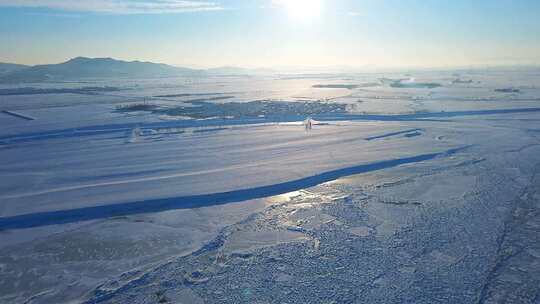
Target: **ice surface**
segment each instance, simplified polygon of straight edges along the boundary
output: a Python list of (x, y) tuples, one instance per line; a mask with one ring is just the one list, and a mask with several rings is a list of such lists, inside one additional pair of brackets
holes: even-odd
[[(28, 85), (51, 92), (43, 94), (0, 96), (0, 109), (35, 118), (29, 121), (0, 111), (0, 303), (155, 303), (159, 301), (205, 303), (439, 303), (534, 303), (539, 294), (540, 256), (539, 240), (540, 92), (538, 71), (467, 70), (399, 73), (296, 75), (241, 77), (176, 78)], [(148, 102), (162, 111), (118, 111), (119, 106)], [(263, 103), (283, 105), (277, 115), (258, 113), (255, 107)], [(197, 107), (202, 105), (213, 112), (204, 118), (189, 111), (169, 111), (181, 107)], [(110, 92), (77, 93), (78, 87), (118, 87)], [(393, 86), (379, 79), (406, 79), (407, 84), (442, 84)], [(312, 129), (306, 131), (302, 123), (309, 115), (315, 120)], [(520, 91), (499, 90), (513, 87)]]

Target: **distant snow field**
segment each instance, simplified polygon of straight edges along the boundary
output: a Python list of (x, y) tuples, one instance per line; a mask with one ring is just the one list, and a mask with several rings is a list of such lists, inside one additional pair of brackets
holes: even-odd
[[(537, 303), (540, 294), (540, 74), (535, 70), (486, 70), (376, 74), (255, 76), (247, 77), (167, 78), (68, 84), (57, 83), (0, 87), (0, 303)], [(309, 117), (313, 123), (311, 130), (302, 124)]]

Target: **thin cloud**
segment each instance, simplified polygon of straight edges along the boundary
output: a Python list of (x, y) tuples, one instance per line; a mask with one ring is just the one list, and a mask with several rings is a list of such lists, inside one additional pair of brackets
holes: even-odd
[(219, 10), (224, 9), (219, 3), (206, 1), (165, 0), (68, 0), (0, 0), (0, 6), (7, 7), (25, 7), (46, 8), (71, 11), (104, 13), (123, 14), (146, 14), (175, 13)]

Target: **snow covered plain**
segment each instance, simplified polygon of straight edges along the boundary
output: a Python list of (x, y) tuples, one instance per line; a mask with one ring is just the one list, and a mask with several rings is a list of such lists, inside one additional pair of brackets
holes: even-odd
[[(400, 74), (301, 75), (148, 80), (34, 85), (42, 89), (112, 86), (119, 90), (103, 92), (0, 95), (0, 109), (35, 118), (31, 120), (0, 112), (0, 303), (540, 303), (540, 72), (536, 70), (475, 70)], [(382, 86), (379, 78), (406, 79), (407, 87)], [(300, 122), (309, 114), (318, 122), (307, 132)], [(141, 107), (148, 111), (130, 111), (130, 105)], [(499, 91), (510, 87), (519, 91)]]

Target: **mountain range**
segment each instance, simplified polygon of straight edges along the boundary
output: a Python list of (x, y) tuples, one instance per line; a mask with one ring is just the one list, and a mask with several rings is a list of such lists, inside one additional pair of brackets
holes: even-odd
[(57, 81), (78, 80), (88, 78), (146, 78), (190, 76), (233, 75), (249, 75), (267, 73), (271, 73), (271, 70), (255, 69), (247, 69), (235, 67), (227, 67), (208, 69), (193, 69), (149, 62), (116, 60), (111, 58), (97, 58), (77, 57), (62, 63), (42, 65), (29, 66), (5, 63), (0, 63), (0, 82), (5, 83), (25, 83), (34, 82)]
[(0, 63), (0, 78), (3, 74), (4, 75), (23, 69), (28, 68), (29, 66), (17, 64), (5, 63)]

